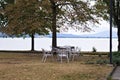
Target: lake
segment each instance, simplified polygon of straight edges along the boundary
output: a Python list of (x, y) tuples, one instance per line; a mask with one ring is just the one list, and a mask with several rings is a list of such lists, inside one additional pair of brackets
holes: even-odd
[[(92, 51), (93, 46), (95, 48), (96, 48), (97, 51), (108, 52), (109, 50), (109, 42), (110, 44), (109, 40), (110, 42), (109, 38), (57, 38), (57, 45), (60, 46), (74, 46), (79, 48), (80, 49), (82, 50), (80, 51)], [(18, 51), (23, 50), (21, 51), (26, 50), (31, 50), (31, 38), (24, 38), (26, 39), (20, 38), (0, 38), (0, 50), (20, 50)], [(40, 51), (42, 47), (43, 48), (49, 50), (51, 49), (52, 42), (52, 38), (35, 38), (35, 50)], [(112, 46), (113, 44), (112, 51), (117, 51), (117, 44), (118, 46), (117, 38), (113, 38), (112, 41)]]

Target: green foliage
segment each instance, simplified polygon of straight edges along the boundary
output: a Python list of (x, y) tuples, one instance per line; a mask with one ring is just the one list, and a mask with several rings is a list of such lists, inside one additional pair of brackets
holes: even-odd
[[(7, 17), (2, 14), (0, 14), (0, 28), (6, 26), (7, 22)], [(2, 32), (1, 29), (0, 31)]]
[(101, 64), (99, 65), (109, 64), (109, 61), (108, 60), (104, 60), (100, 59), (95, 61), (89, 60), (88, 61), (87, 59), (86, 64)]
[(1, 13), (0, 15), (0, 27), (3, 25), (3, 21), (4, 17)]
[(113, 64), (120, 65), (120, 52), (114, 52), (111, 54), (113, 54), (112, 61), (113, 59)]
[(88, 60), (84, 63), (89, 64), (95, 64), (95, 62), (90, 60)]
[(80, 73), (72, 73), (70, 74), (69, 74), (61, 76), (60, 80), (86, 80), (92, 78), (92, 75), (88, 74)]
[(110, 76), (106, 79), (109, 80), (113, 80), (111, 76)]
[(13, 4), (15, 0), (0, 0), (0, 9), (5, 9), (6, 4)]
[(12, 4), (16, 1), (14, 0), (3, 0), (5, 1), (10, 4), (11, 3)]
[(95, 7), (97, 17), (101, 17), (105, 20), (108, 20), (109, 18), (109, 14), (108, 16), (109, 12), (108, 13), (109, 9), (108, 2), (110, 1), (106, 0), (98, 0), (98, 2), (97, 0), (94, 6), (94, 9)]
[(100, 59), (102, 60), (98, 60), (97, 59), (96, 64), (109, 64), (109, 60), (104, 60)]
[(0, 10), (5, 8), (5, 3), (7, 3), (3, 0), (0, 0)]
[[(115, 26), (118, 26), (118, 22), (119, 24), (118, 20), (120, 16), (120, 0), (112, 0), (112, 7), (113, 9), (112, 8), (113, 13), (112, 11), (113, 18), (113, 22)], [(110, 6), (110, 2), (111, 0), (104, 0), (102, 1), (106, 3), (106, 6), (110, 7), (109, 6)], [(110, 8), (109, 9), (108, 7), (107, 13), (110, 13)]]

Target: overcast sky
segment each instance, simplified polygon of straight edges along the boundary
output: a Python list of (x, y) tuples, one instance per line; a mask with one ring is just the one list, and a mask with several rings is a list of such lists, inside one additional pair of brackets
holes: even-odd
[[(105, 21), (101, 21), (100, 24), (95, 25), (97, 26), (92, 27), (92, 31), (88, 32), (81, 32), (80, 30), (76, 30), (70, 29), (68, 31), (64, 32), (61, 33), (72, 34), (77, 34), (75, 35), (84, 34), (93, 34), (105, 31), (108, 31), (109, 33), (110, 27), (109, 22)], [(113, 27), (112, 30), (113, 31), (117, 31), (117, 29)]]

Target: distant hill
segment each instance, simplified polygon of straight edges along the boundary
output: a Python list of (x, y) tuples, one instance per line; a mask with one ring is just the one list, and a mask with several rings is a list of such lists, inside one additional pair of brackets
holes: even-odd
[[(104, 31), (102, 32), (101, 32), (93, 34), (82, 34), (78, 35), (72, 34), (67, 34), (57, 33), (57, 38), (109, 38), (110, 36), (110, 35), (109, 31)], [(52, 34), (47, 35), (43, 36), (39, 36), (37, 33), (35, 36), (37, 38), (43, 37), (47, 37), (52, 38)], [(117, 38), (117, 32), (115, 31), (112, 32), (112, 37), (115, 38)], [(0, 33), (0, 37), (8, 37), (6, 34)], [(27, 34), (26, 37), (29, 37)]]
[[(110, 35), (109, 31), (104, 31), (102, 32), (101, 32), (93, 34), (79, 34), (81, 35), (68, 34), (57, 33), (57, 37), (60, 38), (109, 38), (110, 36)], [(117, 32), (115, 31), (112, 32), (112, 37), (115, 38), (117, 38)], [(52, 35), (51, 33), (50, 35), (46, 35), (46, 37), (50, 37), (51, 39)]]
[[(95, 33), (97, 34), (92, 34), (82, 35), (83, 36), (88, 37), (92, 37), (95, 38), (93, 37), (98, 38), (96, 37), (101, 38), (109, 38), (110, 36), (110, 32), (108, 31), (104, 31), (103, 32)], [(112, 37), (115, 38), (117, 38), (117, 32), (115, 31), (112, 32)]]

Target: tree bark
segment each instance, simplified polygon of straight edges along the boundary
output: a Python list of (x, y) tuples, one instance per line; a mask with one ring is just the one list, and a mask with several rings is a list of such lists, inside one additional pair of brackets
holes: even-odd
[(32, 34), (31, 39), (31, 51), (34, 51), (34, 34)]
[(57, 16), (56, 11), (56, 5), (54, 4), (52, 4), (52, 15), (53, 13), (52, 20), (52, 47), (56, 47), (57, 45), (57, 36), (56, 31), (57, 33), (56, 28), (56, 14)]
[(117, 29), (118, 27), (118, 34), (117, 32), (118, 38), (118, 51), (120, 51), (120, 20), (118, 20)]
[(117, 15), (117, 22), (118, 34), (117, 32), (118, 38), (118, 51), (120, 51), (120, 19), (119, 18), (120, 14), (119, 9), (120, 5), (119, 4), (119, 0), (117, 0), (116, 6), (117, 4), (117, 11), (116, 9)]

